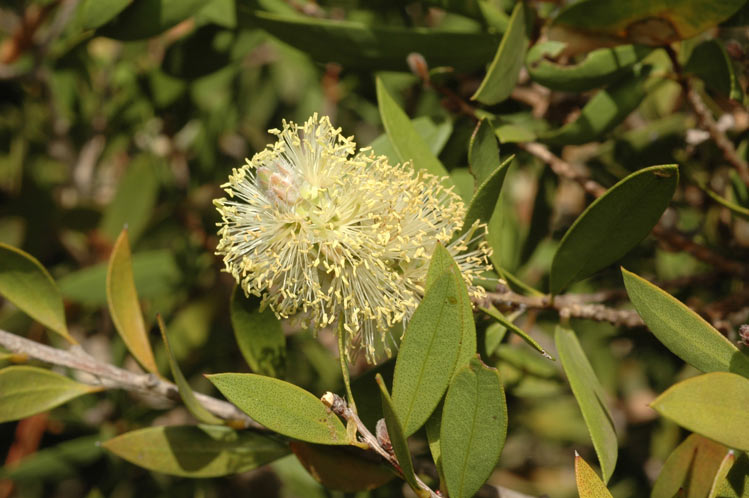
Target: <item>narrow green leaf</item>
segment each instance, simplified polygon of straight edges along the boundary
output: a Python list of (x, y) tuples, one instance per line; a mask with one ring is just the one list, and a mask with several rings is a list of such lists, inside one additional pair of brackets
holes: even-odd
[(427, 290), (442, 274), (449, 274), (457, 290), (458, 306), (457, 310), (459, 315), (461, 336), (458, 356), (456, 361), (455, 370), (468, 364), (475, 355), (477, 350), (476, 337), (476, 331), (472, 307), (463, 276), (457, 264), (447, 250), (441, 244), (437, 242), (429, 267), (425, 286)]
[(222, 426), (200, 425), (196, 426), (166, 426), (150, 427), (126, 433), (102, 443), (104, 448), (134, 464), (154, 471), (173, 475), (196, 478), (216, 477), (244, 472), (261, 466), (285, 455), (289, 452), (288, 447), (277, 439), (251, 431), (238, 431)]
[(545, 357), (551, 360), (555, 360), (539, 343), (506, 317), (493, 306), (488, 307), (490, 308), (479, 308), (485, 313), (489, 315), (506, 328), (519, 336), (528, 344), (535, 349)]
[(749, 451), (749, 427), (746, 423), (746, 408), (749, 404), (749, 379), (732, 373), (724, 372), (713, 372), (688, 379), (672, 386), (652, 402), (651, 406), (660, 414), (672, 420), (683, 427), (733, 448)]
[(471, 498), (489, 477), (497, 462), (505, 442), (507, 427), (507, 411), (503, 387), (497, 370), (484, 365), (478, 358), (474, 358), (469, 365), (461, 369), (455, 376), (450, 386), (445, 399), (440, 432), (440, 443), (442, 458), (442, 464), (449, 496), (456, 498)]
[(463, 225), (463, 231), (469, 230), (477, 219), (482, 223), (488, 223), (493, 214), (501, 192), (502, 186), (508, 170), (515, 156), (511, 155), (495, 168), (491, 175), (482, 182), (478, 187), (468, 206)]
[(428, 444), (431, 456), (440, 477), (440, 482), (445, 482), (442, 464), (442, 455), (440, 439), (441, 426), (444, 402), (441, 402), (426, 422), (425, 429)]
[(716, 497), (723, 498), (746, 498), (749, 487), (749, 456), (745, 453), (739, 453), (734, 463), (725, 477), (718, 482), (716, 486)]
[(232, 293), (230, 310), (231, 320), (236, 340), (242, 354), (253, 372), (264, 375), (275, 377), (284, 377), (286, 369), (286, 341), (279, 321), (270, 309), (260, 310), (257, 300), (246, 297), (240, 287), (236, 285)]
[(749, 208), (744, 207), (737, 204), (726, 199), (710, 189), (709, 187), (701, 186), (702, 190), (711, 198), (717, 202), (721, 205), (727, 208), (734, 214), (740, 218), (749, 221)]
[(468, 157), (471, 172), (474, 176), (476, 185), (481, 185), (490, 177), (500, 163), (500, 151), (498, 142), (493, 125), (489, 119), (483, 118), (479, 123), (474, 130), (469, 142)]
[(401, 162), (413, 161), (414, 170), (424, 170), (443, 179), (443, 183), (448, 187), (452, 184), (447, 171), (436, 156), (431, 151), (428, 145), (415, 130), (408, 116), (399, 106), (389, 93), (381, 79), (377, 78), (376, 84), (378, 104), (381, 118), (386, 132)]
[(617, 436), (614, 427), (613, 420), (609, 411), (605, 391), (598, 380), (592, 367), (574, 333), (561, 327), (557, 327), (555, 334), (555, 343), (564, 369), (575, 397), (582, 413), (602, 469), (604, 483), (609, 481), (616, 465), (618, 450)]
[(41, 412), (47, 411), (79, 396), (102, 390), (98, 387), (82, 384), (74, 381), (64, 376), (42, 368), (27, 366), (11, 366), (0, 370), (0, 422), (4, 422), (22, 419)]
[(390, 442), (394, 453), (398, 461), (403, 477), (412, 489), (416, 492), (417, 496), (424, 496), (428, 498), (429, 494), (424, 494), (424, 490), (418, 485), (414, 471), (412, 459), (408, 447), (406, 436), (392, 400), (391, 399), (381, 375), (377, 374), (375, 378), (380, 389), (382, 408)]
[(315, 445), (298, 441), (292, 441), (288, 444), (294, 454), (311, 475), (326, 488), (350, 493), (378, 488), (393, 479), (395, 475), (393, 471), (380, 460), (373, 459), (371, 455), (363, 450), (353, 447), (347, 447)]
[[(437, 124), (425, 115), (411, 120), (414, 129), (422, 138), (428, 146), (433, 155), (438, 156), (446, 144), (453, 130), (452, 122), (447, 120)], [(387, 133), (383, 133), (373, 140), (370, 144), (375, 155), (384, 155), (388, 157), (392, 163), (397, 163), (401, 161)]]
[(339, 418), (334, 414), (314, 395), (299, 387), (284, 381), (256, 374), (243, 374), (225, 373), (206, 376), (226, 398), (259, 423), (274, 431), (289, 437), (312, 443), (335, 445), (344, 445), (348, 443), (346, 430)]
[(575, 471), (577, 487), (580, 498), (613, 498), (610, 492), (607, 488), (605, 484), (598, 476), (595, 472), (580, 455), (575, 452)]
[(497, 46), (499, 39), (496, 35), (484, 33), (472, 33), (411, 27), (394, 27), (381, 25), (371, 25), (355, 21), (322, 19), (303, 16), (289, 16), (254, 10), (245, 2), (238, 2), (239, 26), (259, 27), (280, 40), (302, 51), (315, 61), (321, 63), (336, 62), (348, 68), (404, 71), (408, 70), (407, 57), (412, 51), (423, 55), (430, 67), (451, 66), (458, 70), (476, 70), (490, 60)]
[(720, 489), (725, 481), (727, 476), (735, 461), (735, 454), (733, 450), (729, 450), (726, 454), (720, 464), (715, 476), (707, 498), (719, 498)]
[(59, 289), (50, 275), (40, 262), (26, 252), (0, 242), (0, 294), (32, 318), (75, 345), (75, 340), (70, 336), (66, 325), (63, 302)]
[(649, 74), (649, 65), (635, 70), (629, 70), (628, 74), (606, 88), (599, 91), (586, 103), (578, 117), (572, 122), (565, 125), (560, 128), (541, 135), (541, 140), (551, 145), (580, 145), (598, 139), (603, 136), (623, 121), (641, 102), (646, 94), (644, 83)]
[(517, 2), (510, 18), (509, 25), (503, 36), (502, 40), (481, 84), (471, 99), (489, 105), (497, 104), (509, 97), (516, 84), (519, 73), (522, 67), (528, 42), (526, 31), (526, 24), (525, 7), (523, 2)]
[(551, 61), (546, 57), (556, 57), (562, 52), (567, 44), (555, 41), (549, 41), (536, 44), (529, 50), (525, 61), (529, 74), (534, 81), (554, 90), (574, 92), (581, 92), (601, 87), (610, 83), (622, 76), (630, 67), (644, 58), (651, 53), (652, 48), (640, 45), (623, 45), (598, 49), (586, 54), (582, 61), (569, 65), (561, 65)]
[(205, 0), (140, 0), (134, 2), (120, 13), (109, 23), (101, 27), (98, 34), (124, 41), (145, 39), (160, 34), (195, 14), (205, 6)]
[(138, 298), (133, 276), (130, 250), (127, 229), (123, 229), (114, 246), (110, 257), (106, 281), (107, 300), (110, 313), (115, 327), (131, 353), (145, 369), (153, 373), (158, 374), (151, 346), (149, 341)]
[(192, 415), (201, 422), (209, 424), (219, 424), (223, 421), (211, 413), (197, 400), (192, 389), (187, 380), (182, 373), (171, 349), (167, 335), (166, 328), (160, 315), (157, 315), (157, 321), (165, 347), (173, 377), (178, 387), (180, 396), (183, 402)]
[(460, 345), (462, 334), (462, 308), (459, 299), (459, 289), (450, 273), (444, 273), (428, 288), (424, 297), (408, 324), (395, 365), (393, 385), (393, 404), (407, 436), (413, 434), (428, 418), (442, 397), (453, 374), (460, 350)]
[(650, 498), (672, 498), (682, 489), (686, 498), (702, 498), (706, 497), (711, 487), (713, 480), (722, 460), (728, 452), (728, 448), (711, 440), (697, 434), (692, 434), (673, 450), (666, 460), (653, 486)]
[(703, 372), (722, 371), (737, 373), (749, 378), (749, 358), (738, 350), (731, 342), (691, 309), (651, 283), (629, 271), (622, 269), (625, 288), (638, 313), (652, 332), (666, 347), (683, 360)]
[(18, 482), (33, 482), (38, 483), (44, 480), (53, 480), (57, 482), (70, 478), (74, 478), (102, 457), (103, 451), (99, 444), (100, 435), (89, 435), (65, 441), (50, 447), (40, 449), (25, 457), (21, 461), (9, 466), (0, 467), (0, 478), (12, 480)]
[(620, 259), (645, 238), (670, 202), (678, 183), (678, 167), (674, 165), (647, 167), (627, 176), (612, 187), (585, 210), (565, 234), (556, 251), (550, 270), (550, 292), (556, 295), (573, 283), (589, 276)]

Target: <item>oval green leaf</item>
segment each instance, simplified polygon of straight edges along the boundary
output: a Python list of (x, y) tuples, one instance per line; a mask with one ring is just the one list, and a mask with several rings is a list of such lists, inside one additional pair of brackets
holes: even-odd
[(582, 457), (576, 451), (575, 456), (575, 472), (577, 487), (580, 498), (614, 498), (604, 483)]
[(223, 421), (211, 413), (197, 400), (193, 391), (186, 378), (185, 378), (171, 349), (167, 335), (166, 328), (160, 315), (157, 315), (157, 321), (165, 347), (173, 377), (177, 385), (180, 396), (183, 402), (192, 415), (200, 421), (209, 424), (219, 424)]
[(749, 405), (749, 379), (732, 373), (724, 372), (713, 372), (685, 380), (672, 386), (653, 401), (651, 405), (657, 412), (689, 430), (703, 435), (727, 446), (749, 452), (749, 425), (747, 425), (746, 410)]
[(589, 206), (578, 218), (565, 234), (556, 251), (550, 269), (550, 292), (556, 295), (573, 283), (589, 276), (620, 259), (646, 237), (670, 202), (678, 183), (678, 168), (675, 164), (645, 168), (625, 177)]
[(382, 460), (356, 447), (344, 447), (317, 445), (310, 444), (298, 441), (291, 441), (289, 445), (292, 451), (313, 478), (327, 488), (351, 493), (361, 491), (374, 489), (383, 485), (392, 480), (395, 475), (390, 468), (384, 465)]
[(623, 45), (612, 48), (608, 47), (595, 50), (585, 55), (584, 59), (577, 63), (569, 65), (561, 65), (546, 59), (559, 55), (563, 50), (566, 44), (559, 42), (551, 41), (536, 44), (528, 52), (526, 59), (526, 66), (532, 79), (538, 83), (551, 89), (562, 91), (577, 92), (587, 91), (607, 85), (622, 76), (630, 67), (644, 58), (651, 52), (652, 48), (640, 45)]
[(289, 437), (312, 443), (334, 445), (343, 445), (348, 444), (346, 429), (339, 418), (334, 414), (317, 398), (306, 390), (284, 381), (256, 374), (245, 374), (225, 373), (206, 376), (226, 398), (259, 423), (274, 431)]
[(134, 464), (154, 471), (179, 476), (198, 478), (216, 477), (243, 472), (256, 468), (286, 455), (289, 451), (286, 445), (277, 439), (250, 431), (238, 431), (222, 426), (200, 425), (196, 426), (170, 426), (150, 427), (126, 433), (102, 443), (104, 448)]
[(617, 462), (618, 448), (617, 438), (612, 418), (608, 408), (607, 398), (604, 390), (597, 378), (591, 365), (574, 333), (570, 330), (558, 326), (555, 333), (555, 342), (562, 365), (586, 424), (602, 469), (603, 481), (607, 483), (613, 472)]
[(683, 69), (685, 73), (690, 73), (702, 79), (707, 86), (722, 96), (730, 98), (739, 102), (743, 101), (743, 91), (732, 60), (729, 56), (722, 42), (718, 39), (709, 39), (702, 42), (693, 49)]
[(260, 311), (258, 302), (246, 297), (239, 286), (235, 286), (231, 298), (230, 312), (232, 325), (237, 343), (243, 356), (253, 372), (264, 375), (275, 377), (284, 377), (286, 368), (286, 341), (279, 321), (270, 309)]
[(652, 332), (666, 347), (683, 360), (703, 372), (722, 371), (737, 373), (749, 378), (749, 358), (738, 350), (731, 342), (691, 309), (661, 289), (635, 274), (622, 268), (624, 283), (628, 295), (638, 313)]
[(697, 434), (692, 434), (673, 450), (666, 460), (653, 486), (650, 498), (673, 498), (682, 488), (687, 498), (702, 498), (708, 495), (713, 479), (722, 460), (728, 451), (726, 447)]
[(148, 337), (140, 306), (133, 276), (130, 248), (127, 229), (123, 229), (114, 246), (110, 258), (107, 272), (106, 285), (107, 300), (109, 309), (115, 328), (132, 354), (146, 370), (158, 375), (158, 371)]
[(451, 497), (472, 497), (490, 476), (498, 460), (505, 441), (507, 429), (507, 410), (504, 392), (498, 370), (487, 366), (475, 357), (469, 365), (457, 372), (446, 395), (442, 416), (440, 435), (441, 460), (447, 488)]
[(646, 94), (644, 83), (649, 74), (649, 65), (635, 70), (628, 70), (627, 74), (608, 87), (597, 92), (585, 105), (576, 119), (558, 129), (542, 134), (540, 138), (546, 143), (554, 145), (580, 145), (600, 138), (621, 123), (642, 101)]
[(82, 384), (74, 381), (64, 376), (42, 368), (27, 366), (11, 366), (0, 370), (0, 422), (4, 422), (22, 419), (41, 412), (47, 411), (79, 396), (102, 390), (98, 387)]
[(381, 79), (377, 78), (376, 87), (379, 111), (387, 135), (401, 162), (413, 161), (414, 170), (424, 170), (441, 178), (444, 184), (449, 187), (452, 183), (448, 176), (448, 172), (439, 160), (431, 151), (428, 145), (415, 129), (410, 119), (388, 92)]
[(480, 68), (490, 60), (496, 49), (499, 39), (496, 35), (484, 33), (472, 33), (421, 28), (404, 28), (384, 26), (374, 26), (354, 21), (321, 19), (301, 16), (288, 16), (253, 10), (243, 2), (238, 4), (239, 24), (248, 27), (259, 27), (280, 40), (302, 51), (318, 63), (336, 62), (347, 68), (408, 71), (407, 56), (413, 52), (423, 55), (430, 67), (451, 66), (458, 70), (474, 70)]
[(484, 104), (491, 105), (501, 102), (510, 96), (515, 86), (521, 68), (522, 68), (528, 43), (528, 38), (526, 32), (526, 24), (525, 7), (523, 2), (518, 2), (515, 6), (509, 21), (509, 25), (503, 36), (502, 40), (481, 84), (471, 99), (476, 100)]
[(400, 421), (403, 425), (405, 435), (409, 436), (424, 424), (443, 396), (452, 377), (459, 354), (462, 335), (462, 308), (459, 298), (459, 289), (450, 273), (443, 273), (427, 289), (423, 299), (410, 320), (402, 342), (395, 366), (393, 385), (393, 402)]
[(66, 325), (63, 301), (60, 291), (50, 275), (40, 262), (26, 252), (0, 242), (0, 294), (32, 318), (75, 345), (75, 340), (70, 336)]
[[(408, 448), (407, 439), (392, 399), (391, 399), (384, 381), (381, 375), (377, 374), (375, 378), (380, 390), (381, 399), (383, 414), (388, 434), (393, 451), (398, 461), (402, 475), (411, 488), (416, 492), (417, 496), (424, 496), (424, 492), (418, 484), (414, 471), (413, 464), (410, 452)], [(429, 497), (428, 492), (425, 496)]]

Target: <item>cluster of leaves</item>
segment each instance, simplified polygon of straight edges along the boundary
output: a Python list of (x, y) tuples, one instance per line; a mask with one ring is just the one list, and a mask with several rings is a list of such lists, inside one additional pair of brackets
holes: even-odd
[[(40, 341), (78, 353), (81, 362), (52, 371), (37, 353), (0, 345), (0, 422), (0, 438), (10, 450), (0, 476), (0, 497), (16, 488), (21, 495), (231, 495), (243, 491), (270, 496), (399, 496), (407, 483), (418, 496), (429, 496), (427, 485), (451, 497), (473, 496), (487, 482), (534, 495), (743, 497), (749, 495), (749, 357), (737, 344), (739, 325), (749, 320), (749, 140), (746, 96), (749, 5), (745, 0), (640, 1), (516, 2), (511, 0), (334, 2), (194, 0), (44, 1), (3, 7), (10, 20), (0, 53), (0, 295), (0, 328)], [(468, 205), (465, 223), (488, 222), (495, 271), (507, 283), (474, 313), (455, 262), (439, 245), (432, 256), (425, 296), (409, 324), (395, 359), (373, 369), (336, 360), (341, 334), (293, 330), (235, 290), (214, 256), (216, 214), (211, 205), (230, 168), (267, 144), (266, 131), (285, 119), (301, 121), (319, 111), (379, 153), (446, 178)], [(176, 385), (157, 401), (79, 372), (88, 361), (138, 369), (129, 354), (154, 378), (139, 391), (167, 385), (161, 376), (170, 371)], [(387, 458), (361, 448), (355, 418), (377, 433)], [(214, 388), (242, 411), (220, 418), (202, 393)], [(346, 393), (350, 412), (335, 411), (318, 397), (327, 391)], [(161, 342), (148, 334), (159, 327)]]

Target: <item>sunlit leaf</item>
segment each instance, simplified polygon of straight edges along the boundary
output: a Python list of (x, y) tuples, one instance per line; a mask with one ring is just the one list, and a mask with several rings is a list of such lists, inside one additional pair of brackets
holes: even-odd
[(62, 297), (58, 288), (51, 276), (38, 260), (22, 250), (0, 243), (0, 294), (35, 320), (74, 344), (77, 342), (69, 335), (66, 323)]
[(289, 452), (288, 447), (277, 439), (251, 431), (237, 431), (221, 426), (200, 425), (196, 426), (162, 426), (145, 428), (126, 433), (102, 443), (104, 448), (136, 465), (158, 472), (180, 476), (198, 478), (215, 477), (244, 472), (263, 465), (283, 456)]
[(343, 445), (348, 444), (346, 429), (339, 418), (334, 414), (314, 395), (295, 385), (284, 381), (256, 374), (223, 373), (206, 376), (226, 398), (259, 423), (274, 431), (289, 437), (312, 443), (334, 445)]
[(110, 257), (106, 280), (107, 300), (109, 309), (115, 328), (122, 338), (129, 350), (145, 369), (153, 373), (158, 373), (139, 302), (132, 271), (132, 264), (127, 229), (123, 229), (112, 250)]
[(746, 423), (746, 407), (749, 402), (749, 379), (732, 373), (724, 372), (713, 372), (682, 381), (672, 386), (658, 397), (651, 405), (657, 412), (691, 431), (701, 434), (727, 446), (743, 450), (749, 452), (749, 427)]
[(41, 412), (47, 411), (79, 396), (101, 390), (99, 387), (78, 383), (64, 376), (42, 368), (27, 366), (11, 366), (0, 370), (0, 422), (4, 422), (22, 419)]
[(666, 460), (653, 486), (650, 498), (673, 498), (681, 488), (684, 492), (685, 498), (702, 498), (706, 497), (722, 460), (728, 452), (728, 448), (711, 440), (697, 434), (692, 434), (673, 450)]
[(575, 472), (577, 487), (580, 498), (613, 498), (610, 492), (606, 487), (605, 483), (601, 480), (595, 472), (577, 452), (575, 455)]

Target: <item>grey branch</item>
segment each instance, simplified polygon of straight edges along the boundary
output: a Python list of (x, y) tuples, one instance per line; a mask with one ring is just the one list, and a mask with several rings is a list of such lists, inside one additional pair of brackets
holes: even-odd
[[(108, 388), (116, 388), (144, 393), (170, 400), (178, 399), (179, 395), (177, 386), (152, 374), (135, 373), (97, 360), (84, 351), (80, 346), (75, 346), (69, 350), (62, 350), (41, 344), (0, 329), (0, 345), (12, 353), (22, 354), (44, 362), (89, 373), (99, 379), (101, 385)], [(196, 392), (195, 396), (206, 409), (215, 415), (236, 425), (250, 428), (265, 429), (230, 403)]]

